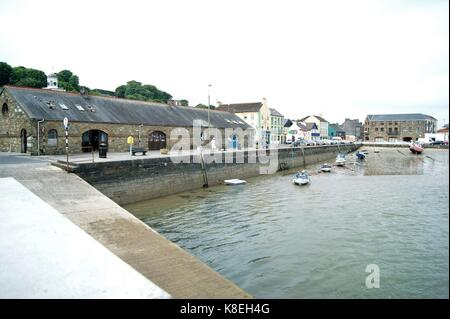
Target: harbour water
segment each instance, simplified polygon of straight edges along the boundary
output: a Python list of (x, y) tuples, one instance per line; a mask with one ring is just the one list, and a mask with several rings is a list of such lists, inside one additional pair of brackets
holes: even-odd
[[(427, 150), (421, 155), (412, 155), (407, 149), (383, 148), (368, 148), (369, 153), (365, 161), (359, 162), (349, 153), (346, 167), (334, 167), (331, 173), (317, 173), (318, 164), (306, 168), (312, 175), (312, 182), (306, 186), (292, 185), (293, 170), (249, 179), (247, 185), (233, 186), (217, 186), (124, 206), (148, 225), (198, 258), (257, 298), (449, 298), (449, 150)], [(366, 288), (366, 267), (370, 264), (378, 265), (380, 272), (380, 288)]]

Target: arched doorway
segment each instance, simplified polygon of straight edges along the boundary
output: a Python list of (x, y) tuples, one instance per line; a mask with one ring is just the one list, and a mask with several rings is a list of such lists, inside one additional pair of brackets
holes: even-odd
[(238, 147), (239, 140), (237, 135), (236, 134), (232, 134), (230, 137), (229, 142), (229, 146), (230, 148), (237, 149)]
[(84, 132), (82, 135), (82, 151), (85, 152), (91, 152), (91, 150), (95, 151), (99, 149), (99, 144), (101, 143), (105, 143), (108, 149), (108, 134), (100, 130), (91, 130)]
[(159, 131), (154, 131), (149, 134), (148, 141), (148, 149), (151, 150), (158, 150), (166, 148), (166, 136), (163, 132)]
[(406, 142), (411, 142), (412, 138), (413, 137), (403, 137), (403, 141)]
[(21, 153), (26, 153), (27, 151), (27, 131), (24, 129), (22, 129), (20, 133), (21, 145)]

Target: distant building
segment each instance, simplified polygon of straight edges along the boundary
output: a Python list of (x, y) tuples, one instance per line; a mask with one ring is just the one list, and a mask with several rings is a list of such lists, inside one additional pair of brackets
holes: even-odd
[(58, 80), (57, 75), (56, 73), (52, 73), (48, 75), (47, 76), (47, 86), (48, 87), (42, 88), (47, 90), (62, 91), (66, 91), (63, 89), (58, 87)]
[(441, 129), (437, 130), (437, 133), (442, 135), (443, 136), (442, 140), (445, 141), (449, 141), (449, 124), (445, 124)]
[(286, 135), (286, 139), (285, 143), (289, 144), (301, 139), (305, 139), (307, 134), (307, 131), (306, 124), (301, 122), (293, 121), (289, 120), (285, 123)]
[(339, 125), (345, 133), (346, 136), (354, 136), (356, 140), (363, 140), (364, 136), (364, 130), (362, 122), (361, 122), (357, 119), (352, 119), (346, 118), (343, 124)]
[(341, 137), (342, 139), (346, 139), (346, 133), (341, 127), (341, 126), (336, 123), (337, 124), (331, 124), (330, 122), (329, 127), (329, 138), (337, 137)]
[(261, 102), (244, 103), (226, 104), (221, 104), (215, 109), (219, 111), (223, 111), (233, 113), (243, 120), (248, 124), (255, 129), (255, 137), (256, 141), (263, 141), (269, 144), (271, 141), (271, 113), (267, 103), (267, 101), (264, 97)]
[(437, 120), (431, 116), (423, 114), (381, 114), (377, 115), (367, 115), (364, 125), (364, 140), (369, 141), (381, 142), (386, 141), (392, 142), (401, 141), (415, 141), (419, 138), (423, 138), (426, 133), (434, 133), (436, 130)]
[(270, 112), (271, 125), (270, 129), (271, 133), (271, 143), (280, 144), (284, 143), (286, 138), (283, 131), (284, 126), (283, 125), (284, 120), (284, 116), (275, 109), (273, 108), (269, 108)]
[(300, 119), (301, 122), (305, 122), (306, 124), (311, 123), (315, 123), (319, 132), (319, 138), (322, 139), (327, 139), (328, 137), (328, 130), (329, 122), (326, 120), (321, 116), (315, 115), (311, 115)]
[(321, 134), (319, 129), (316, 123), (312, 122), (307, 122), (306, 125), (306, 139), (317, 140), (321, 138)]

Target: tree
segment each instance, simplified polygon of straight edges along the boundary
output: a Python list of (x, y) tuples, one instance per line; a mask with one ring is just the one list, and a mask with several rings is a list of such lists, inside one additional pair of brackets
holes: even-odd
[(47, 86), (47, 78), (46, 74), (42, 71), (30, 68), (26, 68), (22, 66), (17, 67), (13, 67), (12, 71), (10, 83), (14, 85), (21, 86), (31, 87), (36, 88), (42, 88)]
[(12, 74), (12, 67), (8, 64), (4, 62), (0, 62), (0, 86), (2, 86), (10, 83), (10, 81)]
[(115, 90), (115, 95), (120, 98), (125, 98), (126, 86), (124, 85), (122, 85), (118, 87)]
[[(208, 109), (208, 106), (203, 104), (197, 104), (195, 107), (197, 108)], [(214, 110), (215, 108), (215, 106), (214, 105), (210, 105), (210, 110)]]
[(80, 91), (79, 80), (78, 76), (73, 74), (74, 73), (69, 70), (65, 69), (57, 73), (58, 82), (58, 86), (66, 90), (67, 91), (75, 91), (79, 92)]
[(140, 82), (132, 80), (127, 82), (126, 85), (122, 85), (116, 88), (115, 93), (117, 97), (137, 100), (148, 101), (160, 102), (167, 103), (168, 100), (172, 98), (172, 96), (166, 92), (159, 90), (156, 86), (147, 84), (143, 84)]
[(180, 100), (180, 104), (183, 106), (189, 106), (189, 101), (185, 99), (181, 99), (183, 100)]

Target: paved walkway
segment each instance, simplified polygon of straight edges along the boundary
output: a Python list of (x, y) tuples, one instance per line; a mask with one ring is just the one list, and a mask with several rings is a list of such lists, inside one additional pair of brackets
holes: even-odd
[(86, 232), (117, 256), (127, 263), (144, 276), (167, 292), (174, 298), (247, 298), (252, 297), (233, 283), (221, 276), (208, 266), (159, 234), (74, 174), (70, 174), (49, 164), (43, 165), (39, 162), (12, 165), (0, 165), (0, 177), (13, 177), (27, 188)]
[(18, 182), (12, 178), (0, 178), (0, 298), (147, 298), (166, 298), (170, 296), (112, 253), (86, 233)]

